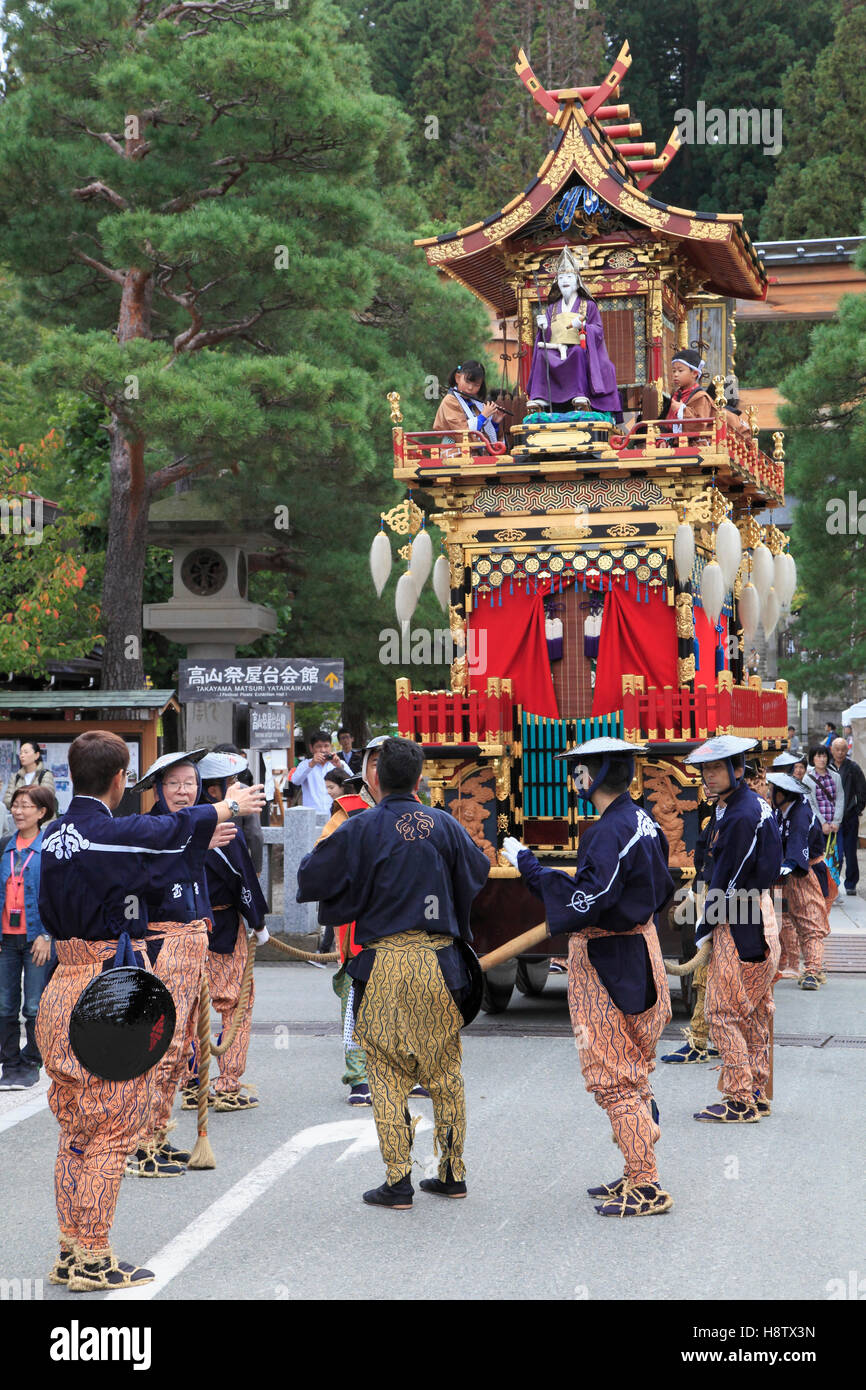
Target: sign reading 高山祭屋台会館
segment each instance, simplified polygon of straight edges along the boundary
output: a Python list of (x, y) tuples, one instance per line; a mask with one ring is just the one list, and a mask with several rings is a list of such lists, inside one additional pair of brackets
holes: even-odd
[(214, 700), (313, 702), (343, 702), (343, 660), (307, 658), (259, 658), (255, 659), (207, 660), (183, 660), (179, 662), (178, 697), (182, 702)]

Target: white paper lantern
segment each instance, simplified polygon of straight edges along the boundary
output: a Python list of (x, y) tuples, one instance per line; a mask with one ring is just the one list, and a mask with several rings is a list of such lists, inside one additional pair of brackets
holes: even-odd
[(716, 556), (721, 568), (727, 590), (731, 590), (740, 567), (742, 555), (742, 543), (739, 531), (733, 522), (727, 518), (722, 521), (717, 530), (715, 546)]
[(774, 573), (773, 584), (781, 606), (784, 600), (786, 569), (784, 552), (780, 552), (773, 559), (773, 567)]
[(387, 535), (384, 530), (380, 530), (375, 537), (370, 549), (370, 569), (377, 595), (380, 597), (387, 582), (392, 566), (392, 557), (390, 543)]
[(743, 634), (743, 640), (745, 644), (751, 643), (755, 636), (760, 619), (761, 603), (760, 598), (755, 587), (751, 582), (743, 587), (738, 604), (738, 612)]
[(720, 565), (715, 561), (711, 561), (704, 568), (701, 578), (701, 599), (705, 614), (713, 627), (717, 624), (722, 610), (726, 591), (726, 586)]
[(788, 612), (796, 587), (796, 566), (790, 554), (786, 552), (775, 558), (782, 561), (781, 565), (775, 567), (780, 571), (781, 578), (777, 573), (774, 583), (779, 599), (782, 612)]
[(758, 543), (753, 552), (751, 580), (757, 590), (763, 608), (768, 593), (773, 584), (774, 576), (773, 558), (770, 551), (763, 543)]
[(688, 523), (683, 522), (678, 526), (674, 539), (674, 558), (676, 577), (680, 584), (685, 584), (690, 580), (694, 566), (695, 554), (695, 539), (692, 526)]
[(433, 560), (433, 551), (431, 538), (426, 528), (422, 528), (412, 541), (409, 567), (418, 595), (420, 593), (431, 571)]
[(418, 594), (413, 577), (407, 570), (398, 581), (395, 596), (395, 607), (396, 615), (401, 624), (409, 623), (417, 605), (418, 599)]
[(764, 602), (762, 612), (762, 623), (764, 630), (765, 636), (768, 640), (775, 629), (780, 616), (780, 606), (778, 596), (774, 587), (771, 587)]
[(443, 610), (447, 612), (449, 608), (451, 583), (450, 578), (450, 565), (446, 556), (442, 554), (437, 559), (434, 566), (432, 583), (435, 594)]

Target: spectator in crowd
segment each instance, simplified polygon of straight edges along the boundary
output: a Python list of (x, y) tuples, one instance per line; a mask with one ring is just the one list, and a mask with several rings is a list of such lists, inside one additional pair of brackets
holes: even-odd
[[(40, 999), (47, 983), (53, 943), (39, 916), (40, 863), (44, 829), (58, 814), (54, 791), (45, 784), (19, 787), (12, 796), (11, 813), (16, 830), (0, 844), (0, 894), (2, 898), (2, 948), (0, 954), (0, 1090), (24, 1090), (37, 1084), (42, 1060), (36, 1041), (35, 1028)], [(26, 1045), (21, 1051), (19, 1016), (22, 1006), (22, 979)]]
[(353, 747), (353, 736), (347, 728), (341, 727), (338, 731), (337, 736), (343, 760), (349, 767), (352, 773), (356, 774), (361, 771), (362, 755), (360, 751), (356, 751)]
[[(242, 831), (257, 875), (261, 874), (263, 865), (263, 840), (261, 816), (256, 813), (238, 817), (236, 822)], [(232, 754), (242, 756), (237, 746), (232, 743), (222, 743), (214, 746), (212, 752)], [(247, 786), (253, 785), (252, 774), (247, 766), (237, 774), (236, 780)]]
[(341, 768), (333, 767), (325, 774), (324, 781), (325, 789), (333, 802), (342, 794), (348, 778)]
[(856, 889), (859, 878), (858, 851), (859, 819), (866, 806), (866, 778), (859, 764), (850, 757), (847, 740), (839, 735), (831, 744), (832, 767), (840, 777), (844, 796), (844, 811), (840, 819), (838, 838), (840, 865), (844, 861), (846, 896), (856, 896)]
[(755, 676), (760, 674), (760, 658), (757, 650), (754, 646), (750, 651), (746, 667), (746, 672), (747, 676)]
[(822, 831), (827, 836), (838, 832), (844, 812), (844, 791), (841, 778), (835, 768), (831, 766), (829, 750), (822, 744), (810, 748), (810, 765), (803, 780), (810, 803), (821, 825)]
[(302, 805), (331, 815), (331, 798), (325, 788), (324, 779), (327, 772), (338, 767), (348, 776), (352, 775), (350, 767), (333, 751), (330, 736), (319, 729), (310, 736), (310, 756), (301, 760), (289, 775), (289, 780), (293, 786), (302, 788)]
[(36, 785), (44, 787), (54, 794), (56, 790), (53, 774), (44, 762), (42, 752), (38, 743), (30, 739), (22, 739), (19, 748), (19, 770), (9, 779), (4, 796), (4, 805), (11, 810), (12, 800), (16, 792), (22, 787)]
[(807, 764), (804, 758), (799, 758), (791, 767), (791, 775), (798, 781), (803, 782), (807, 769)]
[(796, 732), (795, 726), (789, 725), (787, 729), (788, 739), (788, 751), (792, 754), (800, 754), (802, 751), (802, 743)]
[(846, 740), (849, 754), (853, 754), (853, 748), (854, 740), (853, 729), (850, 724), (846, 724), (843, 730), (844, 736)]
[(825, 737), (823, 741), (828, 750), (833, 740), (836, 736), (836, 724), (828, 720), (825, 724)]

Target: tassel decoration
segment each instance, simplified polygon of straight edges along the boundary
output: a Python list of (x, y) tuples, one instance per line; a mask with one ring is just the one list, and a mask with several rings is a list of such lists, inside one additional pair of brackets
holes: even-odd
[(388, 580), (392, 566), (392, 556), (390, 542), (382, 522), (382, 529), (377, 533), (371, 546), (369, 560), (371, 573), (377, 597), (380, 597)]

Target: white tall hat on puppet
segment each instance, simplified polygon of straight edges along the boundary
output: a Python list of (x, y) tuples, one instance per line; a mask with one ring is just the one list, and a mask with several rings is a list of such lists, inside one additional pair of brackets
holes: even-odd
[(563, 272), (573, 273), (576, 277), (578, 284), (582, 286), (580, 253), (575, 253), (569, 247), (565, 247), (556, 264), (555, 269), (556, 278)]
[(148, 789), (172, 766), (188, 763), (193, 764), (200, 762), (207, 753), (207, 749), (198, 749), (186, 752), (185, 751), (165, 754), (155, 760), (147, 770), (141, 779), (128, 790), (138, 793)]

